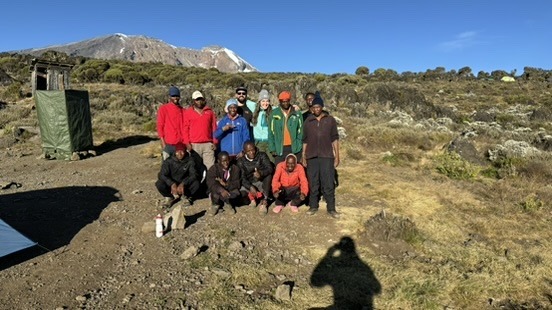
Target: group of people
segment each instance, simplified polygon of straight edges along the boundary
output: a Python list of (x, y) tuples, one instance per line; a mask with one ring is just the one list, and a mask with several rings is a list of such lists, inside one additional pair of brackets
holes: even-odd
[(189, 205), (202, 194), (207, 194), (211, 201), (211, 214), (216, 215), (222, 210), (235, 214), (237, 206), (246, 205), (257, 208), (261, 214), (267, 214), (269, 205), (274, 201), (273, 213), (279, 213), (287, 206), (295, 214), (303, 203), (309, 207), (307, 214), (312, 215), (318, 211), (320, 199), (325, 198), (328, 214), (334, 218), (340, 217), (335, 206), (336, 168), (339, 164), (339, 139), (336, 120), (324, 109), (324, 102), (318, 92), (305, 94), (307, 109), (303, 113), (297, 105), (291, 103), (292, 95), (289, 91), (283, 91), (278, 94), (279, 105), (273, 107), (269, 92), (264, 89), (260, 91), (258, 101), (249, 100), (247, 88), (238, 86), (233, 97), (226, 102), (223, 115), (218, 121), (214, 112), (206, 103), (206, 99), (200, 91), (193, 91), (191, 105), (180, 105), (180, 90), (172, 85), (169, 90), (169, 101), (158, 109), (157, 128), (162, 147), (163, 161), (156, 187), (164, 198), (163, 205), (166, 209), (178, 201), (184, 205)]

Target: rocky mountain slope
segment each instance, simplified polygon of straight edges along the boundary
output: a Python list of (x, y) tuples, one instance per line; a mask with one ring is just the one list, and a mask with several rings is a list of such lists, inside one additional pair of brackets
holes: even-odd
[(257, 71), (257, 69), (232, 51), (226, 48), (218, 46), (211, 46), (198, 50), (187, 48), (173, 46), (161, 40), (144, 36), (130, 36), (123, 34), (114, 34), (82, 41), (61, 45), (22, 50), (16, 52), (39, 56), (47, 50), (53, 50), (65, 53), (72, 56), (79, 56), (103, 59), (118, 59), (136, 62), (159, 62), (171, 65), (178, 65), (187, 67), (215, 68), (222, 72), (246, 72)]

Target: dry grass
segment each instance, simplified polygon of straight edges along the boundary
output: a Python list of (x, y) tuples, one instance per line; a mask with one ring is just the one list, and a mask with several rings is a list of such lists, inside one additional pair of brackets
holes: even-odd
[(362, 243), (362, 224), (381, 210), (410, 218), (426, 239), (415, 247), (415, 255), (408, 255), (401, 259), (390, 259), (367, 248), (360, 249), (383, 287), (382, 294), (375, 299), (375, 308), (392, 309), (441, 309), (446, 306), (455, 309), (478, 309), (489, 307), (488, 299), (501, 300), (509, 298), (517, 305), (532, 300), (541, 305), (550, 305), (545, 296), (550, 295), (551, 289), (549, 282), (552, 277), (552, 254), (551, 207), (548, 198), (551, 192), (550, 186), (543, 187), (541, 181), (548, 179), (548, 169), (540, 163), (541, 170), (529, 165), (526, 174), (538, 174), (537, 182), (524, 178), (504, 181), (478, 182), (454, 181), (423, 169), (415, 170), (408, 167), (392, 167), (381, 165), (380, 154), (368, 155), (369, 160), (361, 161), (350, 160), (340, 168), (341, 184), (338, 193), (340, 200), (349, 199), (362, 202), (352, 206), (342, 205), (340, 209), (346, 219), (339, 222), (342, 231), (347, 234), (356, 233), (355, 237)]
[[(335, 223), (341, 235), (351, 236), (355, 240), (359, 259), (370, 268), (381, 285), (383, 291), (374, 298), (375, 309), (489, 309), (488, 299), (501, 300), (510, 299), (517, 306), (535, 299), (543, 309), (552, 305), (547, 296), (552, 296), (552, 186), (552, 172), (549, 157), (525, 161), (516, 168), (517, 173), (498, 180), (479, 175), (465, 180), (455, 180), (435, 171), (435, 156), (453, 136), (447, 134), (403, 127), (387, 127), (387, 120), (373, 115), (368, 119), (344, 119), (348, 136), (342, 143), (342, 163), (339, 167), (340, 185), (337, 190), (337, 207), (343, 216)], [(233, 288), (234, 283), (243, 283), (246, 287), (267, 288), (274, 283), (268, 271), (308, 278), (314, 267), (301, 267), (288, 263), (267, 262), (266, 266), (249, 266), (247, 262), (227, 261), (223, 264), (231, 273), (231, 278), (220, 277), (204, 286), (208, 288), (201, 292), (206, 308), (277, 309), (302, 309), (333, 304), (333, 291), (329, 286), (317, 288), (302, 283), (294, 292), (292, 302), (278, 302), (268, 297), (253, 305)], [(145, 114), (140, 100), (121, 100), (122, 93), (139, 93), (139, 87), (130, 86), (94, 84), (88, 86), (94, 101), (92, 106), (94, 114), (93, 127), (96, 144), (102, 141), (144, 132), (144, 126), (153, 116)], [(477, 108), (509, 105), (500, 98), (502, 91), (516, 97), (515, 85), (503, 85), (493, 92), (478, 84), (466, 85), (466, 89), (452, 89), (449, 83), (421, 87), (442, 105), (457, 107), (467, 115)], [(422, 238), (403, 247), (371, 238), (366, 232), (366, 222), (383, 211), (412, 221)], [(0, 112), (0, 129), (21, 119), (31, 120), (33, 114), (18, 107)], [(311, 261), (320, 262), (328, 250), (326, 243), (290, 247), (290, 251), (306, 251)], [(189, 268), (221, 267), (223, 262), (206, 252), (194, 259)], [(480, 138), (487, 146), (497, 142), (500, 131), (490, 129)], [(144, 157), (157, 157), (160, 153), (159, 144), (150, 144), (140, 150)], [(147, 104), (163, 101), (164, 88), (158, 88), (150, 99), (144, 99)], [(219, 230), (220, 238), (226, 238), (230, 232)], [(464, 96), (470, 90), (476, 93), (475, 97)], [(124, 107), (126, 102), (132, 102), (133, 108)], [(395, 255), (385, 254), (385, 247)]]

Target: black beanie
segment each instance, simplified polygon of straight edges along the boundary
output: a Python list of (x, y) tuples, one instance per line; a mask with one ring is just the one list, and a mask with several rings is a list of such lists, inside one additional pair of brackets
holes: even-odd
[(321, 105), (319, 106), (324, 107), (324, 102), (320, 95), (319, 91), (316, 91), (315, 93), (315, 97), (312, 102), (312, 105)]

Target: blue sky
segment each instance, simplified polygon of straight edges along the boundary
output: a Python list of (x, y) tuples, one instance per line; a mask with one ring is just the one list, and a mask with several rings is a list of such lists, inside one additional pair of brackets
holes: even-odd
[(176, 46), (197, 49), (211, 45), (223, 46), (232, 50), (262, 72), (353, 73), (360, 66), (367, 66), (371, 72), (378, 68), (393, 69), (400, 73), (406, 71), (421, 72), (439, 67), (449, 70), (470, 66), (475, 74), (480, 70), (489, 72), (500, 69), (509, 72), (515, 68), (520, 75), (526, 66), (552, 70), (552, 1), (473, 0), (407, 1), (380, 0), (368, 1), (321, 1), (317, 4), (308, 4), (301, 1), (213, 1), (104, 1), (38, 1), (13, 1), (3, 4), (0, 26), (1, 31), (0, 52), (68, 43), (116, 33), (131, 35), (143, 35), (159, 39)]

